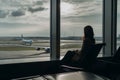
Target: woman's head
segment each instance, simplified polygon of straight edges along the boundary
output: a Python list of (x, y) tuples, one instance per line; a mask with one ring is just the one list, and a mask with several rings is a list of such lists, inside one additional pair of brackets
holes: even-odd
[(84, 37), (87, 38), (93, 38), (94, 36), (94, 34), (92, 26), (88, 25), (84, 27)]

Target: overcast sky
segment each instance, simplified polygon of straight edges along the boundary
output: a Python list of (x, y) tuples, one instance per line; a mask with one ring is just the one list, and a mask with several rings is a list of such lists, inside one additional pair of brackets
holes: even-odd
[[(22, 34), (26, 36), (49, 36), (50, 34), (50, 0), (0, 0), (0, 36), (19, 36)], [(97, 36), (102, 36), (102, 0), (62, 0), (61, 3), (61, 36), (82, 36), (83, 34), (83, 27), (87, 25), (92, 25), (94, 29), (96, 37)]]

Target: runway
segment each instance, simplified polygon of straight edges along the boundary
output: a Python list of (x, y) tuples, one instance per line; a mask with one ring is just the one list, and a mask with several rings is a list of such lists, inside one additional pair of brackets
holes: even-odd
[[(13, 43), (15, 44), (9, 43), (10, 44), (5, 43), (7, 44), (3, 43), (5, 44), (1, 43), (0, 46), (0, 64), (11, 63), (26, 62), (39, 61), (43, 61), (50, 60), (50, 53), (46, 53), (44, 49), (38, 50), (35, 49), (38, 47), (47, 47), (51, 44), (47, 41), (45, 42), (41, 41), (43, 42), (38, 41), (40, 42), (35, 42), (31, 45), (33, 46), (29, 46)], [(76, 49), (80, 50), (80, 45), (83, 43), (80, 41), (69, 41), (67, 42), (66, 40), (62, 42), (61, 45), (60, 54), (61, 58), (65, 55), (68, 50), (78, 50)], [(98, 56), (101, 57), (102, 55), (102, 50)], [(9, 49), (11, 50), (6, 50)], [(49, 43), (46, 43), (47, 42)]]
[[(0, 60), (5, 59), (12, 59), (25, 58), (31, 58), (40, 57), (38, 58), (45, 57), (50, 57), (50, 53), (47, 53), (43, 50), (38, 51), (36, 50), (29, 50), (25, 51), (0, 51)], [(62, 49), (61, 52), (62, 57), (64, 54), (65, 56), (65, 53), (69, 50), (71, 49)], [(73, 50), (72, 48), (71, 50)]]
[[(29, 62), (44, 61), (50, 61), (50, 53), (46, 53), (43, 51), (16, 51), (8, 52), (10, 51), (4, 52), (5, 51), (0, 51), (0, 56), (1, 54), (0, 59), (0, 64), (7, 64), (11, 63), (9, 64), (14, 63), (22, 63), (20, 62), (24, 63)], [(61, 60), (64, 56), (66, 52), (63, 52), (67, 50), (65, 50), (64, 49), (62, 53), (61, 51), (61, 55), (60, 58)], [(97, 56), (101, 57), (102, 55), (102, 53), (101, 53)]]

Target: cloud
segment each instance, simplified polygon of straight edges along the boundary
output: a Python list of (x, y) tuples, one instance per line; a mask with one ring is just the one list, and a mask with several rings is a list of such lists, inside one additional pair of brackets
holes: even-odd
[(14, 11), (10, 14), (15, 17), (20, 16), (21, 16), (25, 15), (25, 11), (23, 10), (18, 10)]
[(117, 12), (120, 17), (120, 1), (118, 1), (117, 8), (118, 9)]
[(33, 13), (34, 12), (46, 10), (46, 8), (42, 7), (37, 7), (35, 8), (29, 7), (28, 10), (29, 11)]
[(61, 0), (65, 2), (78, 4), (82, 2), (90, 2), (95, 0)]
[(10, 13), (8, 11), (0, 10), (0, 18), (4, 18)]
[(43, 5), (43, 1), (37, 1), (36, 0), (35, 5)]
[(42, 0), (36, 0), (38, 1), (34, 1), (32, 6), (28, 7), (28, 11), (33, 12), (31, 13), (35, 12), (47, 10), (46, 6), (43, 4), (45, 4), (49, 1), (44, 0), (40, 1)]
[[(6, 33), (4, 32), (0, 32), (0, 36), (1, 34), (8, 35), (14, 35), (18, 34), (18, 35), (22, 34), (22, 33), (26, 35), (26, 34), (35, 36), (36, 35), (49, 35), (50, 17), (50, 0), (0, 0), (0, 20), (0, 27), (1, 31), (7, 31)], [(101, 13), (102, 5), (102, 0), (101, 1), (95, 0), (62, 0), (62, 2), (64, 2), (68, 4), (67, 7), (63, 7), (64, 11), (62, 11), (66, 13), (66, 15), (64, 14), (61, 16), (64, 22), (61, 22), (61, 26), (63, 26), (62, 30), (61, 31), (67, 35), (71, 35), (74, 34), (70, 32), (70, 30), (74, 30), (76, 35), (79, 34), (77, 35), (83, 34), (78, 32), (81, 32), (83, 28), (86, 24), (92, 24), (96, 25), (101, 21), (97, 21), (102, 19), (99, 19)], [(6, 19), (1, 19), (4, 18)], [(16, 32), (13, 31), (15, 30)], [(77, 29), (78, 31), (76, 31)], [(79, 31), (80, 29), (81, 31)], [(4, 2), (1, 2), (2, 1)], [(66, 33), (67, 32), (69, 33)], [(64, 34), (63, 35), (64, 37)]]
[[(28, 17), (29, 15), (29, 18), (33, 18), (31, 17), (35, 16), (35, 18), (40, 18), (40, 14), (41, 15), (43, 15), (43, 13), (45, 13), (49, 12), (48, 11), (48, 10), (50, 3), (48, 0), (0, 0), (0, 18), (6, 18), (7, 15), (7, 19), (12, 17), (15, 18), (13, 17), (18, 17), (20, 19), (19, 17), (21, 16), (26, 18), (26, 15)], [(48, 6), (46, 5), (49, 4)], [(38, 13), (41, 12), (42, 12), (42, 13)], [(30, 14), (33, 13), (35, 14)], [(44, 16), (41, 16), (42, 17)]]
[[(70, 0), (70, 1), (64, 3), (69, 3), (70, 5), (72, 4), (73, 6), (70, 11), (73, 11), (69, 13), (69, 11), (67, 13), (69, 13), (69, 14), (66, 15), (63, 15), (62, 17), (72, 17), (72, 16), (74, 17), (77, 16), (78, 17), (78, 16), (81, 16), (82, 17), (82, 16), (101, 15), (102, 14), (102, 1), (96, 1), (96, 0), (92, 0), (92, 1), (86, 0), (81, 2), (81, 0), (79, 1), (79, 0), (76, 0), (74, 1), (74, 0)], [(67, 1), (67, 0), (64, 1)], [(70, 1), (71, 1), (71, 2)], [(78, 1), (78, 2), (77, 2)]]

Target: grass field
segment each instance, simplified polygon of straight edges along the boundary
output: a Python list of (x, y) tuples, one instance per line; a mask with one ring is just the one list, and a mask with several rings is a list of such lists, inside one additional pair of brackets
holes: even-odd
[[(0, 46), (0, 51), (16, 51), (29, 50), (35, 50), (35, 48), (33, 47), (29, 47), (17, 46), (3, 46), (5, 47)], [(74, 44), (68, 44), (70, 45), (65, 45), (61, 46), (61, 49), (65, 49), (74, 48), (80, 48), (81, 46), (82, 45)]]
[(35, 50), (35, 48), (29, 47), (16, 46), (10, 46), (6, 47), (8, 46), (4, 47), (0, 46), (0, 51), (15, 51), (28, 50)]

